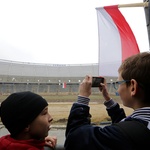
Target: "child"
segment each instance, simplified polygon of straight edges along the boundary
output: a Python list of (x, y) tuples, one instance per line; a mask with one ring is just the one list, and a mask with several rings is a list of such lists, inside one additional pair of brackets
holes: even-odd
[(79, 87), (79, 91), (78, 102), (74, 103), (71, 109), (67, 124), (66, 133), (65, 149), (68, 150), (143, 150), (148, 149), (149, 145), (150, 137), (150, 52), (143, 52), (128, 58), (124, 61), (118, 70), (119, 75), (118, 77), (118, 81), (113, 83), (115, 88), (119, 94), (124, 106), (128, 107), (133, 109), (133, 112), (130, 116), (126, 117), (124, 110), (111, 98), (107, 90), (106, 83), (102, 84), (99, 88), (102, 93), (105, 100), (104, 105), (106, 106), (108, 113), (112, 120), (112, 124), (108, 126), (103, 127), (97, 126), (92, 126), (89, 120), (89, 114), (90, 108), (88, 105), (90, 100), (89, 97), (91, 94), (92, 77), (87, 75)]
[(56, 137), (48, 137), (48, 132), (50, 129), (51, 122), (53, 119), (49, 113), (48, 112), (48, 104), (46, 100), (39, 95), (36, 94), (28, 91), (26, 92), (22, 92), (14, 93), (9, 96), (1, 103), (0, 110), (0, 114), (1, 120), (4, 125), (8, 130), (10, 133), (10, 135), (7, 135), (0, 138), (0, 150), (6, 149), (9, 150), (44, 150), (44, 146), (47, 145), (52, 146), (50, 147), (55, 147), (57, 141)]

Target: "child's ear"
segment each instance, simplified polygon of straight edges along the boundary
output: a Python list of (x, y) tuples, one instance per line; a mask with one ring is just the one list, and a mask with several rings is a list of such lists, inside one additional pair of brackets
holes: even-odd
[(131, 79), (131, 96), (135, 96), (136, 92), (137, 94), (138, 88), (138, 84), (136, 80), (135, 79)]

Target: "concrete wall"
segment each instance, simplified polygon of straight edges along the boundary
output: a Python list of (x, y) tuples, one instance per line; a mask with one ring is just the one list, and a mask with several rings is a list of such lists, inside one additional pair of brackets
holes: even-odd
[[(21, 91), (32, 91), (38, 93), (49, 93), (56, 92), (54, 93), (65, 92), (69, 92), (69, 93), (78, 91), (78, 86), (82, 81), (86, 75), (98, 76), (99, 68), (98, 64), (76, 64), (72, 65), (68, 64), (46, 64), (30, 63), (11, 61), (4, 60), (0, 60), (0, 92), (1, 94), (6, 93), (11, 93)], [(107, 82), (112, 82), (112, 80), (116, 81), (116, 78), (110, 77), (106, 77)], [(65, 82), (67, 84), (67, 88), (62, 88), (62, 84)]]

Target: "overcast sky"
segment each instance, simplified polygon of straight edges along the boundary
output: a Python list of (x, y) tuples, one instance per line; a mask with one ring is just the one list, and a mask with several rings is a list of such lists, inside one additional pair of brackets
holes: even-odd
[[(98, 35), (96, 7), (99, 7), (116, 4), (122, 4), (144, 2), (141, 0), (0, 0), (0, 59), (12, 60), (16, 61), (27, 62), (42, 63), (65, 64), (73, 64), (94, 63), (98, 63)], [(145, 17), (144, 10), (143, 8), (119, 8), (125, 17), (132, 29), (134, 33), (141, 51), (149, 51), (148, 38)]]

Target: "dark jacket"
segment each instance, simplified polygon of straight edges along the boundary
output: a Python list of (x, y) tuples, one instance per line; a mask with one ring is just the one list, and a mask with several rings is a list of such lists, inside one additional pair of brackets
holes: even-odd
[[(102, 128), (99, 126), (94, 126), (90, 124), (89, 115), (90, 117), (89, 110), (89, 106), (82, 104), (78, 103), (74, 103), (71, 109), (67, 124), (66, 133), (65, 150), (141, 150), (139, 149), (144, 150), (150, 145), (145, 145), (140, 141), (132, 141), (132, 139), (128, 133), (125, 133), (120, 127), (115, 124), (119, 122), (126, 117), (123, 109), (119, 107), (118, 103), (117, 105), (116, 105), (112, 108), (107, 110), (112, 120), (112, 125), (106, 126)], [(144, 125), (145, 128), (149, 122), (144, 121), (140, 119), (137, 119), (133, 117), (129, 117), (124, 120), (125, 121), (131, 121), (135, 120), (139, 122)], [(142, 138), (144, 142), (144, 138), (148, 138), (143, 135), (142, 134)], [(135, 132), (138, 137), (138, 132), (139, 131)], [(150, 140), (150, 135), (149, 137), (149, 142)], [(147, 133), (147, 129), (146, 127), (146, 131)]]

